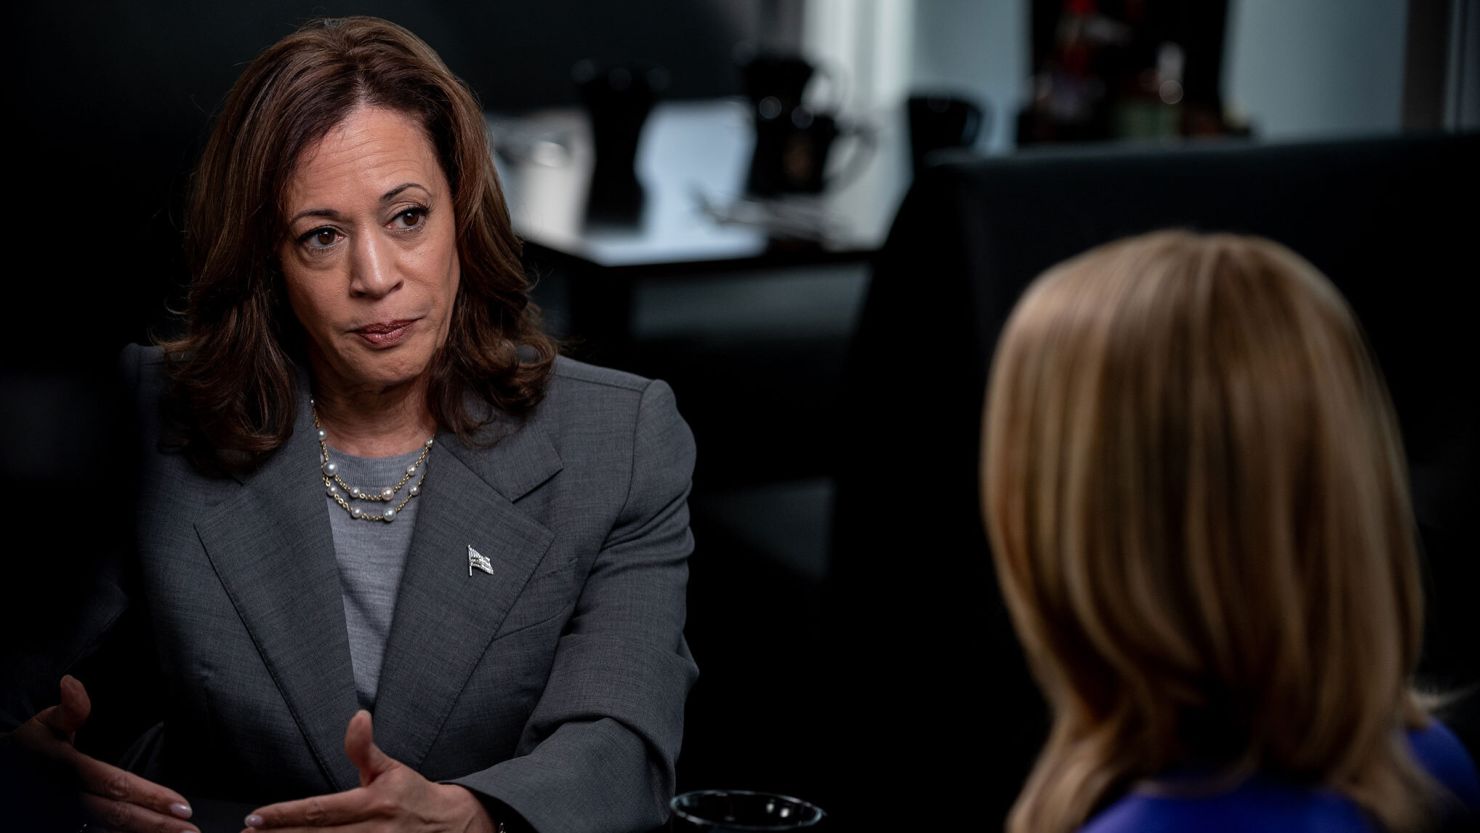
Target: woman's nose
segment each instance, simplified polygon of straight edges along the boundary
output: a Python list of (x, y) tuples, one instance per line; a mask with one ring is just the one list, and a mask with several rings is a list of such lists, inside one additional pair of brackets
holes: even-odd
[(402, 282), (394, 255), (389, 242), (372, 233), (358, 236), (353, 249), (351, 260), (351, 290), (354, 295), (375, 298), (381, 297), (399, 288)]

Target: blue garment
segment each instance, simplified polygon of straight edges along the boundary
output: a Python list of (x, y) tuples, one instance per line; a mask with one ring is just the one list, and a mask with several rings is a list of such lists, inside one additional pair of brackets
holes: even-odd
[[(1328, 790), (1313, 790), (1257, 775), (1227, 792), (1191, 797), (1133, 792), (1116, 801), (1084, 826), (1079, 833), (1229, 833), (1270, 830), (1319, 833), (1374, 833), (1378, 827), (1349, 798)], [(1427, 728), (1408, 732), (1415, 759), (1471, 813), (1480, 811), (1480, 776), (1464, 747), (1448, 728), (1434, 720)]]

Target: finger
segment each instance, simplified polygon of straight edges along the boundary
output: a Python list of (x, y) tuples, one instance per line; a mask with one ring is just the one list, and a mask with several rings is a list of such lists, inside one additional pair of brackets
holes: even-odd
[(199, 833), (195, 826), (167, 814), (162, 814), (145, 807), (96, 795), (82, 795), (84, 809), (88, 815), (111, 830), (125, 833)]
[(100, 799), (133, 805), (164, 817), (172, 818), (176, 827), (168, 828), (172, 830), (185, 829), (180, 820), (191, 818), (192, 811), (184, 797), (169, 788), (81, 753), (75, 753), (74, 764), (84, 792)]
[(246, 819), (246, 826), (256, 828), (315, 827), (342, 825), (384, 816), (387, 808), (376, 802), (375, 798), (364, 786), (342, 792), (264, 806), (253, 811)]
[(371, 715), (368, 711), (361, 709), (350, 719), (345, 736), (345, 752), (359, 772), (361, 786), (367, 786), (380, 774), (396, 767), (398, 763), (377, 747), (373, 740), (373, 728)]
[(85, 722), (90, 713), (90, 700), (82, 683), (77, 678), (65, 674), (59, 683), (60, 699), (59, 705), (44, 710), (37, 715), (38, 720), (58, 734), (70, 740), (75, 733)]

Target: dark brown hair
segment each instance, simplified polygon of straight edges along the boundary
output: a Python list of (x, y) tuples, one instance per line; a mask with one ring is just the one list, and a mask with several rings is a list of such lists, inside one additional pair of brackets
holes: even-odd
[(283, 195), (298, 158), (362, 103), (411, 114), (426, 131), (452, 190), (461, 274), (447, 341), (432, 360), (426, 401), (438, 425), (469, 441), (481, 424), (479, 401), (519, 417), (539, 402), (558, 347), (543, 331), (520, 261), (521, 243), (513, 231), (489, 151), (482, 110), (475, 97), (427, 44), (402, 27), (375, 17), (312, 20), (252, 60), (230, 91), (195, 172), (187, 213), (186, 250), (192, 272), (181, 338), (163, 341), (171, 383), (167, 403), (174, 422), (183, 427), (181, 444), (197, 464), (249, 469), (287, 440), (293, 427), (297, 365), (306, 362), (302, 333), (287, 302), (276, 247), (286, 232)]

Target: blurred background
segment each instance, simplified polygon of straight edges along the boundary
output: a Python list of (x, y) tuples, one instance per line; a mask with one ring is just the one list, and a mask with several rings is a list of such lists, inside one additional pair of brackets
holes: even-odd
[[(879, 816), (937, 824), (999, 820), (1046, 724), (999, 604), (975, 509), (977, 411), (996, 327), (1023, 284), (1046, 265), (1110, 237), (1162, 224), (1235, 229), (1274, 235), (1318, 263), (1354, 301), (1393, 386), (1413, 462), (1419, 514), (1437, 588), (1426, 668), (1437, 687), (1463, 691), (1480, 676), (1462, 633), (1475, 633), (1473, 539), (1462, 517), (1477, 496), (1475, 403), (1467, 377), (1469, 316), (1450, 297), (1476, 276), (1461, 242), (1475, 240), (1475, 131), (1480, 130), (1480, 5), (1472, 0), (980, 0), (654, 0), (497, 3), (270, 2), (203, 4), (132, 1), (18, 7), (13, 74), (7, 90), (16, 208), (47, 227), (37, 249), (13, 252), (8, 277), (13, 340), (0, 363), (4, 468), (21, 512), (68, 514), (97, 491), (97, 394), (123, 344), (167, 332), (187, 276), (179, 246), (189, 173), (228, 86), (253, 55), (314, 15), (383, 15), (422, 36), (477, 93), (546, 321), (574, 356), (669, 380), (698, 440), (689, 638), (703, 674), (691, 700), (679, 786), (772, 789), (821, 802), (844, 830)], [(85, 541), (49, 556), (12, 549), (10, 587), (63, 586), (89, 553)]]

